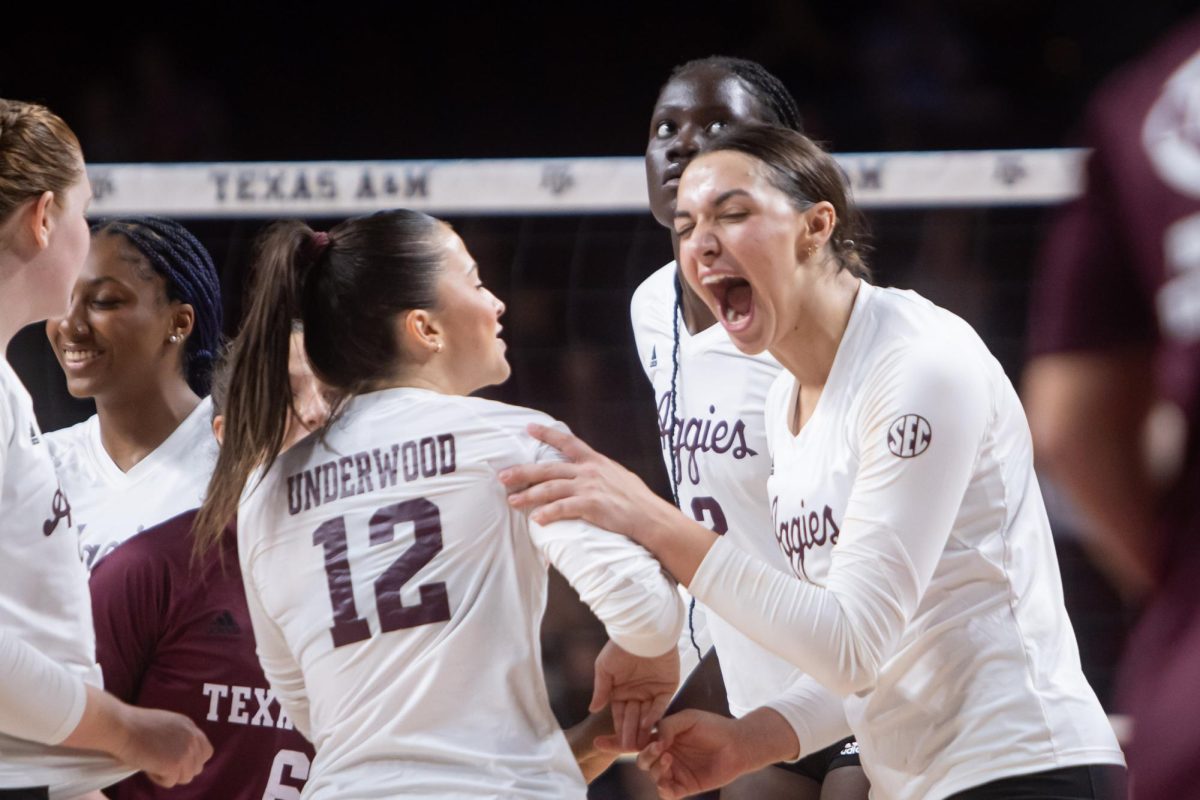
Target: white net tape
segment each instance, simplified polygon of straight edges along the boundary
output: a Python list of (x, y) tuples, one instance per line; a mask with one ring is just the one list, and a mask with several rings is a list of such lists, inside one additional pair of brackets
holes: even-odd
[[(640, 157), (613, 158), (507, 159), (404, 161), (250, 162), (161, 164), (94, 164), (88, 167), (95, 195), (92, 208), (96, 216), (152, 213), (182, 218), (243, 218), (347, 216), (399, 205), (442, 215), (636, 213), (647, 209), (644, 163)], [(1063, 201), (1078, 194), (1085, 151), (1070, 149), (838, 154), (837, 158), (851, 180), (858, 203), (865, 208), (911, 208), (957, 206), (1044, 205)]]

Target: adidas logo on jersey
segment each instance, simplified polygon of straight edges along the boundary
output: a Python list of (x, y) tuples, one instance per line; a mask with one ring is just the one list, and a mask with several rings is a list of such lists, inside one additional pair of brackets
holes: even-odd
[(649, 364), (649, 368), (653, 368), (657, 366), (656, 346), (652, 346), (652, 351)]
[(233, 636), (241, 633), (241, 629), (229, 610), (224, 610), (217, 614), (210, 623), (208, 631), (211, 635), (228, 636)]

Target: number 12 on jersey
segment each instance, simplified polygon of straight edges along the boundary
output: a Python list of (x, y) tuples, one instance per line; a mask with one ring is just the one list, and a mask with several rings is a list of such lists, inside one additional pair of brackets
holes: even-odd
[[(369, 543), (373, 547), (393, 542), (396, 525), (413, 522), (415, 540), (376, 580), (374, 584), (380, 631), (387, 632), (450, 620), (450, 612), (445, 582), (419, 585), (420, 603), (410, 606), (403, 605), (400, 592), (404, 584), (433, 559), (443, 548), (442, 531), (439, 508), (424, 497), (383, 506), (376, 510), (369, 520)], [(345, 517), (340, 516), (322, 523), (313, 533), (313, 544), (324, 548), (324, 563), (333, 614), (333, 624), (330, 629), (335, 648), (367, 639), (372, 634), (367, 620), (359, 616), (354, 599), (351, 566), (349, 562)]]

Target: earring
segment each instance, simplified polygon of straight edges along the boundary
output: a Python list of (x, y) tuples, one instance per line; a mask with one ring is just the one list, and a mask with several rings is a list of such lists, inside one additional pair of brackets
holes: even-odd
[(437, 353), (441, 353), (443, 349), (443, 344), (441, 340), (437, 341), (436, 346), (435, 352)]
[(173, 344), (180, 342), (180, 336), (177, 334), (171, 334), (168, 338), (169, 342)]

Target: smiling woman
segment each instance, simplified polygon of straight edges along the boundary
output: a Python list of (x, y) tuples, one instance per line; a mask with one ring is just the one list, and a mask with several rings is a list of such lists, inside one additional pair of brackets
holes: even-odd
[(221, 340), (221, 310), (218, 275), (207, 251), (186, 229), (171, 220), (150, 217), (112, 220), (95, 227), (91, 251), (73, 289), (66, 315), (48, 320), (46, 333), (64, 372), (71, 395), (96, 399), (97, 415), (75, 426), (48, 434), (51, 453), (73, 507), (88, 568), (135, 533), (199, 505), (217, 453), (210, 428), (211, 406), (206, 399), (212, 360)]
[(96, 660), (86, 574), (79, 561), (70, 496), (63, 491), (33, 413), (32, 400), (4, 357), (9, 342), (19, 328), (64, 311), (71, 287), (88, 251), (86, 212), (91, 193), (78, 140), (62, 119), (40, 105), (0, 99), (0, 675), (0, 799), (29, 800), (75, 796), (107, 785), (137, 769), (145, 769), (153, 780), (167, 786), (187, 781), (197, 773), (212, 749), (191, 722), (180, 715), (131, 708), (104, 692)]

